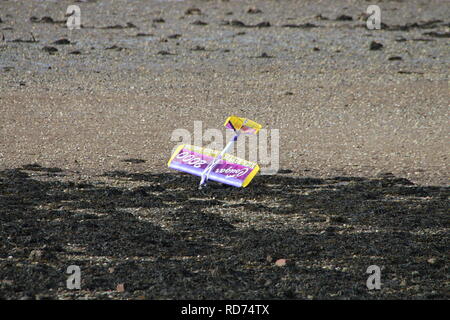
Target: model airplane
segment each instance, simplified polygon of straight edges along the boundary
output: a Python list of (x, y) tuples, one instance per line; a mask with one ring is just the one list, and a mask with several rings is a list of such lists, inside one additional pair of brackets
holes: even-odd
[(205, 186), (208, 180), (212, 180), (237, 187), (246, 187), (251, 181), (260, 169), (257, 163), (238, 158), (227, 153), (238, 138), (240, 134), (257, 134), (262, 126), (255, 122), (248, 119), (235, 116), (230, 116), (225, 122), (224, 126), (228, 129), (234, 130), (235, 134), (226, 146), (221, 152), (214, 150), (185, 144), (178, 147), (168, 162), (170, 168), (196, 175), (201, 177), (199, 189)]

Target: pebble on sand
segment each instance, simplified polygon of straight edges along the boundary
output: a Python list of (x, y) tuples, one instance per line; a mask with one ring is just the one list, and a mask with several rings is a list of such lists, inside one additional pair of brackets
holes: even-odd
[(71, 41), (65, 38), (63, 38), (58, 40), (57, 40), (53, 42), (53, 44), (58, 45), (66, 45), (71, 44)]
[(383, 48), (383, 44), (380, 43), (375, 41), (372, 41), (370, 44), (370, 50), (379, 50)]
[(119, 283), (116, 287), (116, 291), (119, 292), (124, 292), (125, 290), (124, 284), (122, 282), (120, 285)]
[(47, 52), (51, 54), (57, 52), (58, 50), (57, 48), (49, 46), (46, 46), (42, 48), (42, 50)]
[(196, 14), (200, 15), (201, 14), (201, 10), (198, 8), (197, 8), (194, 7), (190, 8), (185, 11), (185, 15), (191, 15)]
[(255, 7), (250, 7), (247, 11), (248, 14), (256, 14), (261, 13), (263, 12), (259, 9)]
[(277, 261), (276, 259), (275, 265), (279, 267), (284, 267), (290, 264), (291, 262), (291, 260), (285, 259), (278, 259)]

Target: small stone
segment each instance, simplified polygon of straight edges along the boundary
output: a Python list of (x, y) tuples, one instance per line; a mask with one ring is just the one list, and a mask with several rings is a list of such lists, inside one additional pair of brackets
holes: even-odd
[(196, 14), (200, 15), (201, 14), (201, 10), (198, 8), (193, 8), (195, 7), (191, 8), (190, 8), (185, 11), (185, 15), (189, 15)]
[(121, 51), (125, 49), (125, 48), (117, 46), (118, 45), (114, 45), (109, 47), (108, 47), (104, 50), (114, 50)]
[(67, 45), (72, 43), (68, 40), (69, 39), (63, 38), (58, 40), (57, 40), (53, 42), (53, 44), (58, 45)]
[(275, 265), (279, 267), (283, 267), (287, 265), (289, 262), (289, 260), (285, 259), (278, 259), (275, 263)]
[(163, 50), (160, 51), (156, 54), (163, 55), (173, 55), (173, 54), (167, 51)]
[(266, 27), (270, 27), (271, 26), (270, 22), (264, 21), (266, 22), (262, 22), (255, 25), (255, 27), (260, 28)]
[(154, 36), (154, 34), (150, 33), (138, 33), (137, 32), (136, 37), (147, 37)]
[(198, 46), (196, 46), (192, 49), (190, 50), (195, 51), (205, 51), (206, 49), (205, 47), (197, 45)]
[(370, 44), (370, 50), (379, 50), (383, 48), (383, 44), (380, 43), (375, 41), (372, 41)]
[(127, 159), (121, 160), (122, 162), (126, 162), (134, 164), (145, 163), (146, 161), (147, 160), (133, 158), (129, 158)]
[(208, 24), (207, 23), (203, 21), (199, 20), (195, 20), (197, 21), (192, 22), (192, 25), (204, 26)]
[(263, 12), (259, 9), (255, 7), (250, 7), (247, 11), (248, 14), (256, 14), (261, 13)]
[(34, 261), (42, 259), (43, 255), (43, 254), (42, 250), (41, 250), (35, 249), (37, 250), (32, 250), (29, 255), (29, 259)]
[(42, 48), (42, 50), (47, 52), (51, 54), (57, 52), (58, 50), (57, 48), (49, 46), (46, 46)]
[(125, 290), (124, 285), (122, 282), (120, 285), (119, 283), (116, 287), (116, 291), (119, 292), (124, 292)]
[(271, 56), (265, 52), (264, 52), (259, 56), (256, 58), (273, 58), (273, 56)]
[(352, 21), (353, 19), (352, 17), (344, 14), (339, 16), (336, 19), (336, 21)]
[(183, 35), (180, 34), (173, 34), (166, 37), (169, 39), (177, 39)]
[(323, 14), (317, 14), (315, 18), (319, 20), (329, 20), (329, 18), (325, 16), (321, 15)]
[(229, 23), (229, 25), (239, 27), (246, 27), (246, 24), (241, 21), (237, 20), (231, 20)]
[(55, 22), (54, 19), (48, 16), (43, 16), (45, 17), (42, 17), (40, 21), (44, 23), (53, 23)]

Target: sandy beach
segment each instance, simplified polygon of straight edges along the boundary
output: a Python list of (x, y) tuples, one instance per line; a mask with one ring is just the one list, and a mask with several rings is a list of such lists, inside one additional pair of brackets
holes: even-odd
[[(366, 25), (368, 1), (100, 1), (0, 1), (0, 299), (442, 299), (448, 299), (449, 134), (450, 6), (439, 0), (375, 1), (381, 10), (382, 30), (369, 30)], [(267, 130), (279, 129), (279, 172), (274, 175), (258, 175), (245, 190), (214, 183), (205, 191), (197, 191), (198, 179), (166, 168), (175, 142), (170, 139), (175, 129), (193, 130), (195, 121), (201, 121), (204, 129), (218, 129), (225, 133), (223, 121), (232, 114), (256, 120)], [(383, 266), (382, 290), (366, 289), (366, 268), (371, 265)], [(66, 267), (79, 264), (83, 273), (80, 291), (66, 289)], [(80, 8), (81, 29), (67, 29), (66, 7), (75, 4)], [(285, 258), (289, 263), (280, 267), (275, 262)], [(116, 290), (121, 283), (126, 290)]]

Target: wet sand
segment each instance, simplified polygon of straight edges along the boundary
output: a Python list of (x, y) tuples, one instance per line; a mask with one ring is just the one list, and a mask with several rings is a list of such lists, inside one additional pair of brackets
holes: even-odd
[[(156, 1), (79, 2), (82, 29), (69, 31), (63, 21), (69, 1), (5, 2), (0, 2), (0, 117), (0, 149), (2, 232), (0, 295), (4, 298), (36, 297), (189, 298), (443, 298), (448, 257), (448, 185), (449, 125), (449, 8), (440, 1), (381, 1), (383, 30), (367, 30), (364, 15), (368, 1), (295, 1)], [(203, 121), (203, 128), (221, 128), (224, 119), (233, 113), (261, 122), (266, 129), (280, 129), (280, 167), (286, 174), (259, 176), (243, 192), (214, 184), (210, 193), (197, 194), (196, 179), (176, 174), (165, 166), (175, 142), (170, 141), (172, 131), (180, 127), (192, 131), (194, 121)], [(65, 290), (63, 269), (75, 254), (88, 272), (82, 293)], [(384, 290), (374, 294), (365, 288), (365, 267), (374, 264), (385, 264), (389, 279)], [(49, 286), (24, 289), (29, 269), (40, 267)], [(169, 287), (151, 271), (174, 268), (174, 284)], [(292, 269), (273, 267), (273, 256), (293, 260)], [(193, 285), (197, 280), (211, 285), (211, 271), (220, 285), (203, 291)], [(107, 270), (138, 269), (127, 282), (125, 275)], [(114, 292), (115, 285), (122, 281), (130, 289), (123, 293)], [(192, 288), (181, 294), (185, 279), (192, 281)], [(109, 249), (98, 248), (97, 241), (112, 243)], [(139, 271), (150, 278), (138, 285)], [(372, 41), (383, 44), (379, 50), (370, 50)], [(238, 277), (246, 279), (248, 285), (238, 288)], [(331, 276), (339, 279), (333, 286), (326, 281)], [(298, 280), (311, 267), (316, 271)], [(42, 250), (38, 259), (32, 250)], [(292, 234), (289, 242), (283, 234)], [(182, 247), (182, 255), (173, 253)], [(11, 280), (15, 273), (24, 275)]]

